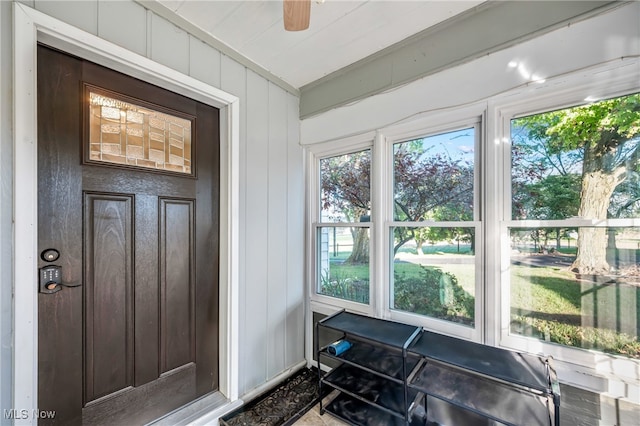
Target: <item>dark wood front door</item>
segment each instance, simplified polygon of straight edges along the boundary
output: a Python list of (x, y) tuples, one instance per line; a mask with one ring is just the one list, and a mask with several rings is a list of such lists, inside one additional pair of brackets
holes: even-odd
[[(78, 58), (39, 45), (38, 52), (38, 204), (39, 268), (51, 274), (50, 265), (57, 265), (63, 282), (72, 286), (45, 285), (45, 291), (62, 290), (38, 295), (38, 408), (42, 411), (56, 411), (53, 419), (39, 421), (56, 424), (144, 424), (218, 388), (219, 110)], [(193, 123), (191, 139), (195, 148), (188, 154), (180, 154), (190, 162), (192, 174), (138, 167), (133, 159), (121, 165), (90, 161), (88, 138), (92, 128), (86, 124), (88, 110), (87, 87), (127, 96), (133, 103), (186, 117)], [(171, 122), (167, 128), (167, 156), (177, 150)], [(124, 129), (132, 141), (146, 131), (143, 122), (137, 130)], [(106, 135), (113, 130), (107, 123), (103, 129)]]

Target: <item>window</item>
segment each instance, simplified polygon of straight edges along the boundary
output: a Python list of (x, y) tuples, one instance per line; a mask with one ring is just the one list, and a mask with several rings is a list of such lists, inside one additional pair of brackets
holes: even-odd
[(353, 153), (325, 158), (319, 160), (320, 177), (319, 182), (320, 224), (316, 225), (317, 257), (316, 293), (318, 294), (369, 305), (370, 299), (370, 233), (371, 195), (370, 184), (371, 150), (367, 149)]
[[(557, 90), (555, 83), (495, 97), (483, 104), (464, 105), (457, 111), (436, 112), (376, 131), (373, 142), (356, 142), (357, 137), (311, 147), (311, 168), (316, 175), (311, 188), (316, 204), (310, 235), (316, 263), (313, 277), (312, 310), (325, 313), (335, 308), (345, 308), (492, 345), (552, 355), (568, 370), (579, 364), (598, 373), (627, 378), (640, 359), (640, 96), (636, 79), (623, 80), (627, 90), (616, 97), (602, 97), (597, 101), (581, 101), (594, 86), (604, 94), (608, 88), (600, 75), (594, 74), (595, 83)], [(614, 359), (611, 363), (599, 362), (596, 371), (593, 359)], [(583, 382), (592, 387), (591, 377)]]
[[(480, 314), (482, 297), (481, 250), (481, 228), (479, 204), (479, 172), (476, 166), (479, 158), (479, 118), (461, 120), (431, 133), (414, 132), (418, 137), (377, 138), (374, 142), (363, 141), (340, 152), (341, 146), (329, 143), (320, 148), (311, 157), (315, 176), (312, 235), (314, 259), (312, 301), (371, 314), (382, 312), (391, 319), (425, 325), (430, 324), (437, 329), (477, 340), (476, 324)], [(373, 178), (371, 170), (388, 170), (386, 179)]]
[[(316, 257), (315, 294), (364, 305), (391, 318), (423, 325), (433, 329), (477, 340), (484, 310), (489, 311), (484, 292), (493, 291), (502, 306), (491, 307), (494, 316), (501, 315), (504, 344), (521, 349), (527, 346), (509, 338), (538, 340), (557, 348), (576, 348), (640, 359), (640, 149), (640, 93), (524, 116), (504, 114), (508, 123), (508, 161), (494, 167), (508, 179), (494, 182), (495, 188), (504, 188), (504, 196), (492, 199), (504, 219), (493, 218), (493, 234), (484, 238), (489, 225), (482, 220), (481, 193), (490, 190), (480, 187), (479, 123), (403, 139), (386, 138), (364, 150), (318, 158), (318, 219), (315, 225)], [(485, 271), (496, 266), (495, 281), (485, 280)], [(376, 165), (387, 172), (372, 180), (371, 171)], [(385, 269), (377, 269), (370, 259), (389, 264)], [(378, 223), (371, 220), (372, 209), (381, 211)], [(485, 241), (493, 242), (485, 257), (483, 251)], [(377, 244), (372, 244), (373, 236), (381, 234)]]
[(88, 148), (85, 153), (87, 163), (112, 164), (129, 167), (142, 168), (190, 175), (194, 175), (192, 168), (193, 132), (195, 117), (191, 117), (176, 111), (171, 111), (166, 108), (131, 99), (126, 96), (86, 84), (85, 91), (88, 101), (86, 118), (88, 131)]
[(640, 217), (640, 93), (519, 118), (511, 119), (511, 220), (508, 230), (510, 245), (509, 269), (510, 333), (566, 346), (583, 348), (640, 359), (640, 286), (640, 229), (636, 219)]
[(476, 132), (475, 126), (393, 144), (393, 215), (394, 225), (390, 230), (391, 235), (393, 259), (391, 267), (392, 283), (390, 308), (473, 327), (475, 323), (477, 243), (475, 202), (476, 174), (475, 168)]

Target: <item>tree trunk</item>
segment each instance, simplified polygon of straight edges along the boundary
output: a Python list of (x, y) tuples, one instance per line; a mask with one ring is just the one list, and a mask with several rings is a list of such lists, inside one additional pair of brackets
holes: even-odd
[(350, 264), (358, 264), (369, 263), (369, 241), (368, 228), (358, 228), (353, 232), (354, 236), (353, 250), (351, 254), (345, 261), (345, 263)]
[[(608, 173), (598, 170), (583, 174), (579, 214), (580, 218), (605, 220), (607, 216), (607, 211), (612, 193), (618, 184), (617, 173)], [(578, 232), (577, 249), (577, 257), (572, 265), (571, 270), (580, 274), (590, 274), (594, 275), (608, 273), (610, 269), (606, 259), (607, 237), (606, 228), (579, 227)]]
[(609, 228), (608, 231), (608, 241), (607, 246), (609, 250), (615, 250), (617, 249), (616, 242), (616, 232), (614, 228)]

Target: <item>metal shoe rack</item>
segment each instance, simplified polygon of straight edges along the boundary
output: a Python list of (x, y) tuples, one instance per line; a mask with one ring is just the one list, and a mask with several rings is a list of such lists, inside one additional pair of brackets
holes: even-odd
[[(320, 402), (320, 414), (326, 411), (352, 425), (404, 425), (414, 426), (427, 424), (430, 398), (437, 398), (469, 412), (476, 418), (489, 419), (510, 426), (530, 425), (558, 426), (560, 397), (558, 381), (550, 358), (521, 353), (479, 344), (423, 330), (422, 328), (348, 312), (343, 310), (316, 322), (315, 345), (319, 362), (330, 358), (336, 366), (324, 375), (318, 374), (321, 395), (327, 386), (331, 393), (328, 403)], [(342, 336), (337, 342), (348, 341), (350, 348), (341, 353), (332, 351), (335, 345), (320, 346), (320, 333), (329, 330)]]

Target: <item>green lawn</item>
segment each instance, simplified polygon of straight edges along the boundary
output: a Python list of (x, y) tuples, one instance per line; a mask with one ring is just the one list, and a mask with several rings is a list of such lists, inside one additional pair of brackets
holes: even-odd
[(525, 266), (511, 265), (511, 332), (569, 346), (598, 350), (608, 353), (624, 355), (633, 358), (640, 358), (640, 342), (637, 338), (640, 324), (640, 292), (636, 286), (627, 284), (608, 284), (600, 285), (577, 281), (574, 275), (568, 271), (549, 267), (530, 268)]
[(556, 314), (566, 316), (580, 316), (580, 309), (581, 289), (575, 280), (574, 275), (568, 271), (551, 268), (532, 268), (516, 265), (511, 265), (511, 310), (543, 312), (551, 315)]
[[(511, 265), (510, 299), (511, 303), (511, 332), (563, 345), (596, 350), (640, 359), (640, 342), (637, 337), (640, 330), (640, 287), (627, 284), (608, 284), (600, 285), (577, 281), (575, 275), (566, 270), (550, 267), (531, 267), (519, 265)], [(475, 271), (473, 265), (463, 264), (441, 264), (427, 268), (436, 271), (436, 276), (431, 271), (427, 274), (419, 264), (408, 262), (395, 262), (396, 298), (404, 304), (397, 308), (440, 318), (467, 323), (473, 319), (472, 301), (475, 294)], [(331, 262), (331, 280), (333, 287), (325, 289), (325, 294), (368, 303), (369, 281), (369, 265), (343, 265), (344, 255)], [(442, 291), (433, 293), (438, 287), (439, 276), (453, 276), (454, 297), (456, 306), (445, 308), (442, 301), (434, 304), (432, 299), (442, 298)]]

